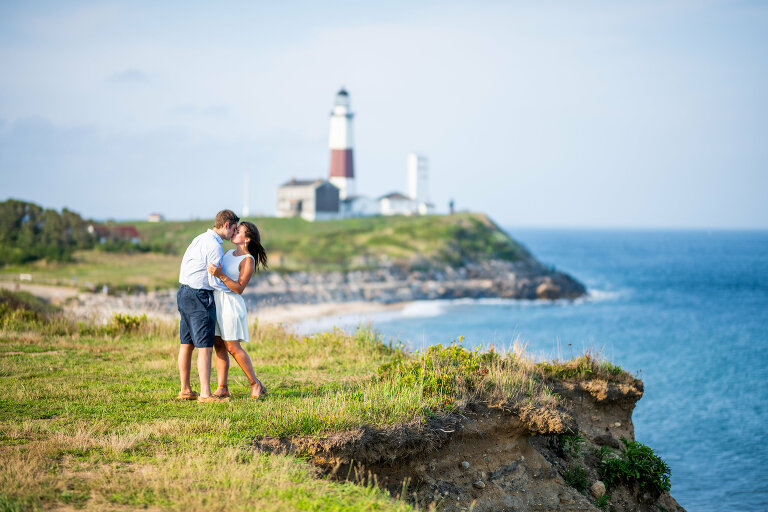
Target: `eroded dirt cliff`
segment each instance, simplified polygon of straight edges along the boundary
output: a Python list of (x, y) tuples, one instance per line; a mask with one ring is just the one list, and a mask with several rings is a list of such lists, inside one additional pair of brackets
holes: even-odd
[(494, 405), (469, 403), (461, 413), (432, 418), (425, 423), (417, 422), (380, 429), (362, 428), (318, 438), (266, 439), (256, 443), (257, 449), (295, 453), (309, 457), (320, 470), (335, 479), (366, 483), (371, 480), (422, 508), (433, 506), (442, 511), (586, 511), (603, 510), (628, 511), (684, 511), (668, 492), (656, 492), (631, 482), (615, 484), (606, 489), (607, 498), (601, 498), (601, 446), (618, 451), (623, 447), (620, 439), (635, 440), (631, 414), (643, 391), (642, 382), (610, 383), (603, 380), (558, 380), (551, 383), (555, 392), (560, 395), (559, 405), (538, 406), (528, 403)]

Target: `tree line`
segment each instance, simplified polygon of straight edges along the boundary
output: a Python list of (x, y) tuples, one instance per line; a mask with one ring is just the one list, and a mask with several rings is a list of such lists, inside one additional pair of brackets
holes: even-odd
[(93, 248), (97, 241), (96, 237), (90, 233), (88, 227), (94, 222), (83, 219), (79, 214), (65, 208), (60, 213), (53, 209), (47, 209), (32, 203), (10, 199), (0, 203), (0, 265), (22, 263), (42, 259), (57, 261), (66, 261), (70, 259), (73, 251)]

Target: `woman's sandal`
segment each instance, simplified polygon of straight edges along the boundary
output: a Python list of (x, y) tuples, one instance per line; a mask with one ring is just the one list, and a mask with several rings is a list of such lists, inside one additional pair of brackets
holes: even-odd
[[(224, 386), (220, 388), (215, 391), (217, 392), (212, 393), (212, 396), (219, 398), (229, 398), (230, 396), (229, 389), (228, 391), (228, 386)], [(222, 389), (226, 391), (224, 392), (219, 392), (219, 389)]]
[(250, 399), (257, 400), (267, 395), (267, 389), (264, 385), (260, 383), (260, 388), (258, 394), (252, 394)]

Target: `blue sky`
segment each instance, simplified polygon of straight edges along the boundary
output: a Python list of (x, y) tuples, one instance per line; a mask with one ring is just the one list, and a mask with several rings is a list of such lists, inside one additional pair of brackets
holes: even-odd
[(415, 149), (430, 159), (430, 196), (442, 211), (452, 197), (459, 208), (485, 211), (502, 224), (528, 226), (712, 228), (768, 228), (768, 3), (700, 0), (632, 2), (394, 2), (378, 5), (356, 2), (306, 3), (228, 2), (5, 2), (0, 5), (0, 199), (14, 197), (57, 208), (66, 206), (92, 218), (140, 219), (155, 211), (172, 218), (210, 217), (221, 207), (241, 208), (243, 173), (250, 173), (250, 211), (273, 214), (277, 185), (293, 177), (312, 178), (328, 175), (328, 118), (335, 93), (342, 84), (350, 91), (355, 120), (355, 161), (359, 192), (374, 196), (405, 188), (406, 153)]

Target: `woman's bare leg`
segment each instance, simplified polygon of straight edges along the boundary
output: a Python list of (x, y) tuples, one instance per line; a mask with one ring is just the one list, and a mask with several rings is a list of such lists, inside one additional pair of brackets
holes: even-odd
[(235, 340), (234, 341), (224, 340), (227, 350), (235, 359), (244, 372), (249, 382), (251, 390), (251, 396), (257, 398), (266, 391), (266, 389), (263, 384), (259, 381), (255, 374), (251, 360), (247, 353), (242, 347), (239, 341)]
[(214, 342), (215, 356), (215, 362), (218, 386), (214, 394), (221, 396), (229, 396), (228, 385), (228, 374), (230, 363), (227, 348), (221, 337), (216, 336)]

